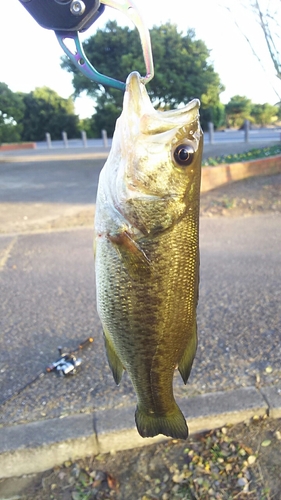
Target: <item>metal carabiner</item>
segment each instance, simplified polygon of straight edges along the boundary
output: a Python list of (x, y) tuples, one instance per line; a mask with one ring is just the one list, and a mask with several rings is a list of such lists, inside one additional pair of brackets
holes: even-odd
[(154, 69), (150, 35), (148, 28), (146, 26), (142, 16), (140, 12), (137, 8), (133, 0), (100, 0), (101, 3), (124, 13), (134, 24), (138, 30), (140, 37), (142, 47), (146, 70), (146, 76), (142, 78), (142, 82), (146, 84), (154, 77)]
[[(59, 44), (75, 66), (87, 77), (92, 80), (103, 85), (107, 85), (123, 91), (125, 91), (126, 85), (125, 83), (102, 74), (97, 71), (88, 59), (85, 53), (77, 31), (55, 31)], [(146, 70), (146, 76), (142, 77), (143, 84), (148, 82), (154, 77), (154, 70), (150, 36), (148, 29), (147, 29), (140, 13), (132, 0), (100, 0), (101, 4), (106, 5), (122, 12), (133, 22), (138, 30), (140, 37), (144, 58)], [(76, 52), (71, 51), (65, 42), (66, 39), (70, 39), (74, 41)]]

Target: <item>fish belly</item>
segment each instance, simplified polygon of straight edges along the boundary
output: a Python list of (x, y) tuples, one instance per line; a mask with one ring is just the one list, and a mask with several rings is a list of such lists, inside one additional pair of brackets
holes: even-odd
[(134, 269), (116, 248), (106, 235), (99, 237), (96, 247), (97, 306), (107, 342), (122, 367), (127, 370), (136, 392), (138, 401), (136, 416), (137, 427), (141, 435), (149, 436), (161, 433), (175, 437), (187, 437), (187, 428), (185, 420), (174, 399), (173, 392), (173, 376), (176, 366), (184, 365), (186, 357), (188, 375), (196, 350), (196, 310), (198, 291), (199, 248), (198, 243), (198, 218), (195, 213), (183, 218), (172, 229), (157, 235), (138, 240), (138, 244), (150, 263), (139, 264), (139, 269)]

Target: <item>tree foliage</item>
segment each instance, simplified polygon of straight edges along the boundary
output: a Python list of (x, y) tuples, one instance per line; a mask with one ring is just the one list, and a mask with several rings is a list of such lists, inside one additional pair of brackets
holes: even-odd
[(246, 119), (250, 119), (251, 108), (252, 106), (251, 100), (244, 96), (234, 95), (225, 107), (227, 124), (230, 127), (241, 127)]
[[(148, 92), (153, 103), (157, 108), (171, 109), (179, 105), (184, 104), (196, 97), (202, 101), (202, 122), (206, 122), (204, 112), (219, 105), (219, 95), (224, 89), (217, 74), (209, 60), (209, 51), (202, 40), (197, 40), (193, 30), (188, 30), (185, 35), (177, 30), (176, 26), (168, 22), (158, 27), (153, 27), (150, 31), (155, 64), (155, 76), (147, 86)], [(129, 73), (134, 70), (138, 71), (143, 75), (145, 70), (139, 38), (136, 30), (132, 30), (127, 27), (119, 27), (115, 21), (109, 21), (103, 30), (99, 29), (94, 36), (85, 41), (84, 46), (87, 55), (98, 71), (119, 80), (124, 81)], [(77, 96), (84, 90), (96, 99), (97, 104), (96, 112), (99, 125), (103, 128), (113, 127), (114, 123), (122, 108), (123, 97), (121, 92), (109, 87), (105, 88), (88, 80), (77, 70), (67, 58), (63, 58), (62, 67), (73, 74), (73, 85)]]
[(45, 139), (46, 132), (50, 133), (53, 139), (61, 139), (62, 130), (68, 133), (69, 138), (78, 136), (78, 117), (74, 112), (74, 105), (72, 99), (65, 99), (61, 97), (53, 90), (47, 87), (37, 88), (32, 92), (25, 94), (19, 94), (25, 106), (24, 114), (20, 121), (22, 128), (22, 140), (40, 141)]
[(278, 120), (278, 114), (279, 110), (278, 106), (274, 106), (268, 103), (263, 103), (265, 104), (253, 104), (252, 106), (251, 113), (251, 117), (257, 125), (258, 124), (264, 126), (271, 124)]
[(6, 142), (35, 141), (45, 140), (45, 132), (50, 132), (53, 139), (61, 139), (62, 131), (66, 131), (69, 137), (76, 137), (79, 133), (79, 120), (74, 111), (74, 104), (71, 98), (67, 99), (63, 99), (53, 90), (47, 87), (38, 88), (33, 91), (28, 93), (12, 92), (5, 83), (0, 83), (0, 143)]
[(259, 104), (254, 104), (251, 100), (244, 96), (237, 95), (233, 96), (225, 107), (226, 115), (226, 123), (228, 127), (236, 127), (241, 128), (246, 120), (248, 120), (253, 124), (261, 126), (266, 126), (271, 124), (278, 120), (279, 114), (279, 106), (273, 106), (269, 103)]
[(15, 142), (20, 141), (21, 137), (22, 126), (19, 123), (23, 116), (24, 112), (24, 105), (21, 98), (17, 94), (12, 92), (6, 84), (0, 81), (0, 144), (6, 142)]

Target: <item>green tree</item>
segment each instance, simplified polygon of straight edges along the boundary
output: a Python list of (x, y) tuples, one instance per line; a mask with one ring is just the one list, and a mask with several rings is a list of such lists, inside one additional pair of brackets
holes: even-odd
[[(150, 30), (155, 64), (155, 77), (147, 86), (149, 94), (156, 108), (171, 109), (179, 105), (189, 102), (191, 98), (198, 97), (202, 102), (202, 117), (204, 118), (204, 110), (216, 107), (219, 103), (219, 95), (224, 89), (217, 74), (209, 60), (209, 51), (202, 40), (196, 40), (194, 31), (189, 29), (185, 35), (177, 30), (176, 26), (169, 22), (158, 27), (154, 27)], [(131, 71), (136, 70), (143, 74), (145, 70), (139, 38), (136, 30), (132, 30), (127, 27), (119, 27), (115, 21), (109, 21), (103, 30), (97, 30), (96, 34), (85, 41), (84, 46), (87, 55), (95, 67), (102, 73), (123, 81)], [(73, 74), (73, 84), (76, 96), (84, 91), (95, 98), (97, 103), (96, 112), (99, 116), (98, 121), (102, 123), (114, 120), (110, 127), (113, 128), (116, 118), (121, 113), (123, 96), (120, 91), (108, 87), (104, 88), (84, 77), (72, 64), (67, 58), (63, 58), (62, 67)]]
[(95, 118), (94, 120), (95, 116), (94, 114), (92, 117), (88, 118), (80, 119), (79, 123), (79, 127), (80, 131), (85, 131), (87, 135), (88, 138), (94, 138), (99, 136), (96, 133)]
[(278, 106), (274, 106), (268, 103), (263, 103), (265, 104), (254, 104), (252, 107), (251, 113), (251, 117), (253, 117), (255, 123), (259, 125), (265, 126), (273, 123), (278, 120), (278, 110), (279, 112)]
[(4, 83), (0, 81), (0, 144), (4, 142), (17, 142), (21, 140), (21, 136), (22, 126), (18, 124), (23, 115), (24, 111), (24, 105), (23, 101), (20, 96), (10, 90), (8, 86)]
[(225, 108), (224, 104), (220, 103), (218, 103), (212, 106), (205, 108), (203, 105), (200, 114), (200, 119), (202, 126), (205, 130), (207, 129), (207, 125), (210, 121), (214, 124), (215, 128), (219, 128), (225, 126), (226, 117)]
[(277, 113), (278, 121), (281, 121), (281, 102), (278, 102), (276, 105), (277, 109)]
[(246, 119), (250, 119), (250, 115), (252, 106), (251, 100), (244, 96), (234, 95), (230, 100), (225, 107), (227, 124), (230, 127), (236, 127), (240, 128), (243, 124)]
[(74, 112), (74, 105), (71, 98), (67, 99), (62, 98), (53, 90), (47, 87), (37, 88), (33, 91), (27, 94), (21, 94), (25, 107), (25, 112), (20, 122), (23, 128), (22, 136), (24, 140), (30, 140), (37, 141), (44, 140), (46, 132), (50, 133), (53, 139), (61, 139), (62, 130), (67, 132), (69, 138), (76, 137), (79, 133), (79, 121), (78, 117)]
[(121, 106), (116, 106), (115, 99), (110, 96), (109, 95), (108, 100), (104, 94), (98, 100), (95, 113), (92, 118), (93, 118), (93, 128), (95, 131), (95, 136), (100, 138), (101, 132), (104, 128), (107, 132), (109, 137), (112, 137), (115, 128), (115, 124), (117, 119), (121, 112)]

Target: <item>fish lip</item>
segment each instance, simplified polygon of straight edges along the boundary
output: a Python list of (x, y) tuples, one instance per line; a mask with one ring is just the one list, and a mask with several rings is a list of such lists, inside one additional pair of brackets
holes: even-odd
[(143, 85), (141, 77), (139, 73), (140, 72), (134, 71), (128, 75), (126, 82), (126, 92), (131, 92), (136, 93), (141, 91), (141, 86)]
[(154, 108), (147, 93), (143, 80), (139, 73), (136, 71), (132, 71), (128, 76), (126, 82), (126, 90), (124, 95), (123, 112), (133, 112), (140, 116), (146, 112), (151, 113), (152, 111), (155, 112)]

